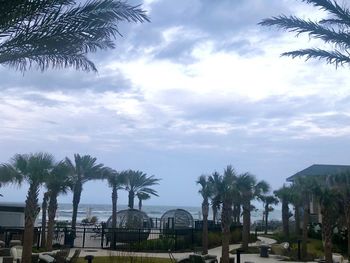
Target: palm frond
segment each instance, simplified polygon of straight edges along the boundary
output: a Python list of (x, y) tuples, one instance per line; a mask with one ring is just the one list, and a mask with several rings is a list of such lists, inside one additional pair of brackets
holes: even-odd
[(281, 55), (284, 56), (289, 56), (293, 58), (300, 57), (305, 57), (306, 59), (307, 60), (311, 58), (318, 59), (322, 59), (326, 60), (326, 62), (330, 64), (334, 64), (336, 67), (341, 66), (345, 64), (350, 64), (350, 59), (348, 55), (345, 55), (339, 51), (335, 50), (336, 51), (328, 51), (320, 49), (312, 48), (310, 49), (305, 49), (287, 52), (282, 53)]
[(328, 12), (333, 15), (337, 17), (337, 18), (324, 19), (319, 22), (321, 23), (325, 23), (343, 25), (350, 26), (350, 12), (348, 8), (340, 6), (336, 1), (326, 0), (302, 0), (302, 1), (320, 8), (321, 9)]
[(5, 37), (3, 42), (0, 45), (0, 63), (24, 71), (31, 67), (34, 63), (39, 69), (44, 70), (50, 67), (55, 68), (61, 68), (72, 67), (86, 71), (97, 71), (95, 65), (86, 57), (87, 53), (95, 52), (98, 50), (111, 49), (115, 47), (113, 40), (122, 35), (118, 29), (118, 23), (122, 21), (131, 22), (144, 22), (149, 20), (144, 11), (138, 6), (131, 6), (122, 1), (108, 0), (101, 0), (89, 1), (82, 5), (76, 6), (74, 1), (54, 0), (39, 0), (41, 4), (25, 13), (22, 17), (20, 16), (12, 26), (3, 22), (5, 30), (0, 30), (0, 37)]
[(261, 22), (259, 24), (263, 26), (276, 26), (282, 29), (292, 32), (296, 32), (298, 35), (303, 33), (307, 33), (311, 37), (322, 39), (326, 43), (331, 43), (343, 48), (343, 49), (350, 48), (350, 35), (347, 33), (340, 30), (336, 30), (332, 28), (328, 28), (321, 25), (316, 22), (304, 20), (294, 16), (286, 17), (288, 16), (281, 15), (281, 16), (265, 19)]

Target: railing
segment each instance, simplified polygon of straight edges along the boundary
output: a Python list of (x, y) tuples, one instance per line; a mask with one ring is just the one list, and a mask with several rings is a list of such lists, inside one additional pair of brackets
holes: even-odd
[[(141, 251), (166, 251), (193, 250), (201, 246), (202, 240), (202, 225), (197, 223), (194, 228), (186, 229), (165, 229), (155, 228), (133, 229), (108, 228), (101, 225), (89, 226), (80, 226), (73, 229), (63, 226), (59, 226), (54, 229), (54, 235), (53, 242), (54, 248), (67, 247), (88, 248), (96, 248)], [(8, 245), (11, 239), (16, 239), (23, 240), (24, 228), (0, 228), (0, 239), (3, 239)], [(41, 244), (41, 228), (37, 227), (34, 231), (33, 245), (40, 249)], [(209, 224), (209, 231), (212, 233), (221, 233), (219, 225)], [(159, 227), (160, 225), (158, 220)]]

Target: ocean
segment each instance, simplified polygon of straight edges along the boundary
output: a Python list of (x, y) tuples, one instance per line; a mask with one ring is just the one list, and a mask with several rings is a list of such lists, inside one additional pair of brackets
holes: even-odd
[[(98, 222), (106, 222), (112, 213), (112, 206), (109, 204), (80, 204), (78, 209), (77, 222), (81, 222), (85, 218), (89, 216), (95, 216), (98, 218)], [(142, 209), (149, 217), (154, 218), (159, 218), (167, 211), (171, 209), (175, 209), (179, 208), (184, 209), (192, 215), (195, 220), (200, 220), (202, 216), (201, 215), (201, 207), (177, 206), (158, 206), (144, 205)], [(56, 215), (56, 220), (65, 221), (71, 221), (72, 213), (72, 204), (66, 204), (62, 203), (58, 205), (58, 209)], [(269, 213), (269, 220), (281, 220), (281, 210), (276, 209)], [(254, 222), (262, 219), (263, 210), (258, 210), (251, 213), (251, 221)], [(127, 209), (127, 206), (120, 204), (117, 208), (119, 212), (119, 210)], [(39, 214), (38, 219), (41, 219), (41, 214)], [(211, 214), (209, 214), (209, 219), (211, 219)]]

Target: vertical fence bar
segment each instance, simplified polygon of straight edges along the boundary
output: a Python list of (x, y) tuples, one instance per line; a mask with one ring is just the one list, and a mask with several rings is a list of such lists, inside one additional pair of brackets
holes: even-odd
[(101, 241), (100, 246), (101, 244), (101, 249), (103, 249), (104, 235), (104, 224), (102, 224), (101, 227)]
[(177, 249), (177, 230), (176, 229), (172, 231), (174, 231), (175, 243), (174, 241), (175, 252)]
[(37, 248), (38, 250), (40, 246), (41, 232), (41, 228), (39, 232), (39, 230), (37, 227)]
[(84, 225), (83, 234), (83, 239), (82, 248), (86, 247), (85, 246), (85, 241), (86, 233), (86, 229)]

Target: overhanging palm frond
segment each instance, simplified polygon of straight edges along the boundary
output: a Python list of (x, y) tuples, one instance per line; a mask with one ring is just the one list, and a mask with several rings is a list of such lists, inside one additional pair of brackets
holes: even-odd
[(306, 59), (307, 60), (311, 58), (319, 59), (323, 59), (327, 61), (327, 63), (331, 64), (335, 64), (337, 68), (340, 64), (342, 66), (345, 64), (350, 63), (350, 57), (337, 50), (333, 51), (328, 51), (320, 49), (312, 48), (310, 49), (305, 49), (287, 52), (282, 53), (281, 55), (284, 56), (289, 56), (293, 58), (298, 57), (305, 57)]
[(303, 33), (307, 33), (311, 38), (320, 39), (326, 44), (330, 44), (331, 48), (329, 51), (324, 49), (312, 48), (304, 49), (288, 52), (284, 52), (282, 56), (301, 57), (306, 57), (306, 61), (311, 58), (321, 59), (325, 59), (327, 63), (334, 64), (337, 68), (339, 65), (350, 64), (349, 54), (350, 46), (350, 11), (347, 7), (339, 5), (336, 0), (302, 0), (302, 1), (312, 5), (328, 13), (327, 18), (316, 21), (307, 20), (293, 16), (282, 15), (262, 20), (259, 24), (263, 26), (275, 26), (281, 29), (292, 32), (296, 32), (297, 36)]
[(324, 19), (319, 22), (321, 23), (326, 23), (350, 26), (350, 22), (349, 17), (350, 17), (350, 13), (349, 9), (344, 7), (340, 6), (337, 2), (328, 0), (304, 0), (302, 1), (313, 5), (316, 7), (318, 7), (323, 10), (328, 12), (336, 17), (337, 18)]
[[(99, 50), (114, 48), (115, 45), (113, 41), (120, 33), (118, 29), (118, 23), (122, 21), (133, 22), (144, 22), (149, 20), (144, 11), (138, 6), (130, 6), (126, 2), (113, 0), (99, 0), (89, 1), (83, 5), (76, 6), (75, 1), (53, 0), (38, 0), (36, 4), (31, 4), (36, 1), (15, 0), (23, 5), (15, 6), (9, 4), (6, 8), (10, 8), (8, 18), (13, 22), (6, 22), (6, 18), (0, 18), (0, 37), (4, 37), (4, 41), (0, 42), (0, 64), (5, 64), (23, 71), (35, 65), (40, 69), (44, 70), (51, 66), (53, 68), (58, 68), (73, 67), (87, 71), (91, 70), (96, 72), (96, 66), (86, 57), (87, 53)], [(0, 13), (6, 10), (1, 8)], [(19, 10), (20, 6), (24, 10)]]
[(337, 30), (323, 26), (316, 22), (311, 21), (307, 21), (294, 16), (286, 17), (288, 16), (281, 15), (281, 16), (265, 19), (261, 22), (259, 24), (263, 26), (276, 26), (282, 29), (297, 33), (297, 35), (304, 33), (306, 33), (311, 37), (322, 39), (326, 43), (330, 43), (334, 44), (343, 48), (350, 48), (350, 35), (347, 33), (340, 30)]

